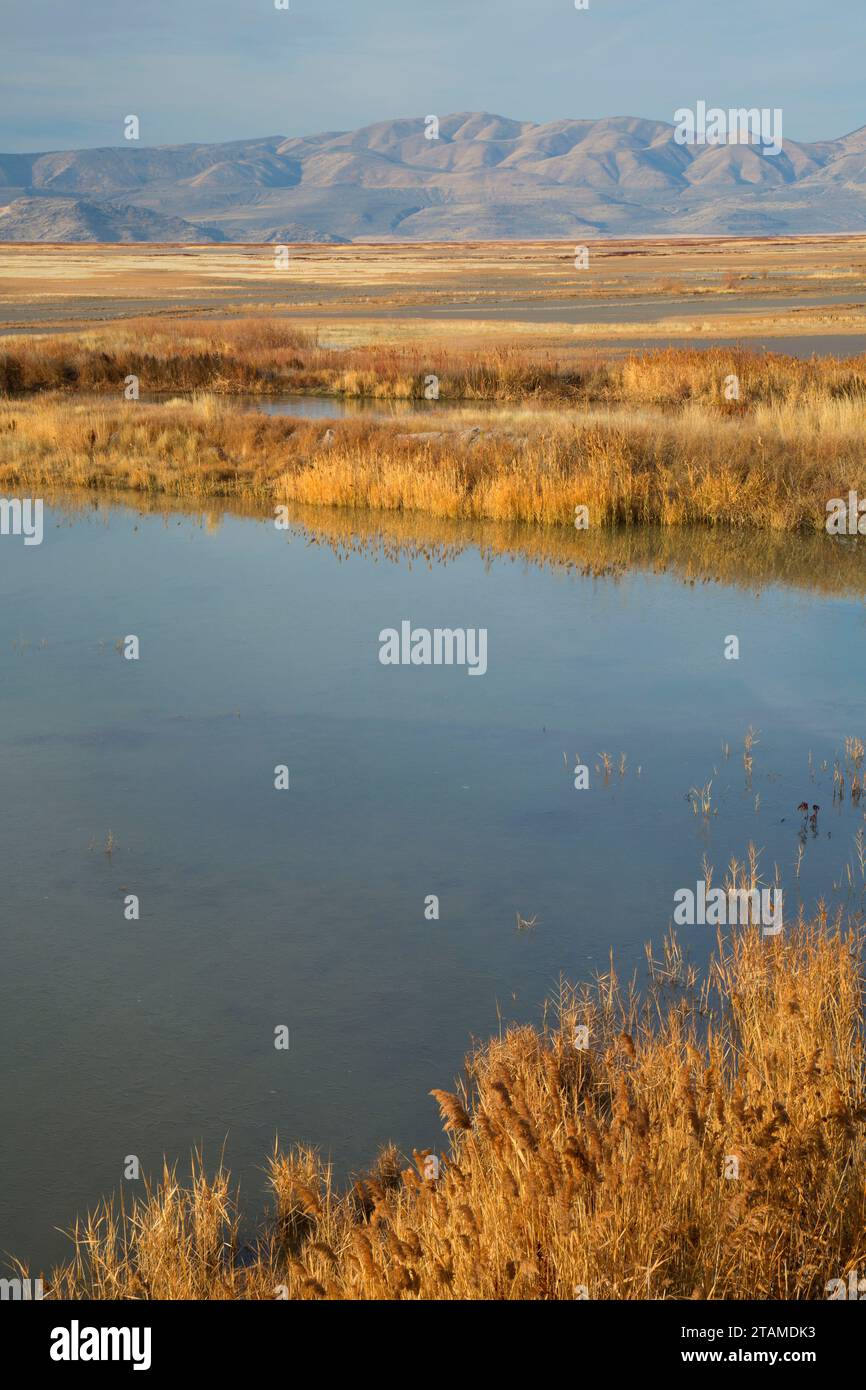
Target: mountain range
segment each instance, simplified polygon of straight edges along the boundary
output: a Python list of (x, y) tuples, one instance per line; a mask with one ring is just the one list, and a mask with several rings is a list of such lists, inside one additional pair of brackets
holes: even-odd
[(391, 120), (348, 132), (161, 147), (125, 146), (31, 154), (0, 154), (0, 241), (135, 241), (332, 242), (394, 239), (451, 241), (491, 239), (720, 234), (773, 235), (861, 231), (866, 227), (866, 127), (838, 139), (809, 143), (786, 141), (776, 157), (744, 144), (705, 146), (677, 144), (672, 123), (627, 117), (531, 123), (484, 113), (458, 113), (439, 119), (438, 139), (427, 138), (425, 117)]

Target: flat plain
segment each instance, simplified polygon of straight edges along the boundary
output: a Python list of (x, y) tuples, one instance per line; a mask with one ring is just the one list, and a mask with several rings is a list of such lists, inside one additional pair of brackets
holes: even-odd
[(513, 341), (523, 348), (613, 354), (644, 346), (739, 343), (805, 354), (816, 352), (849, 355), (866, 347), (866, 235), (788, 238), (718, 238), (587, 242), (587, 267), (577, 268), (578, 248), (569, 241), (436, 244), (292, 245), (278, 267), (276, 246), (6, 245), (0, 247), (0, 333), (49, 333), (146, 315), (223, 319), (237, 317), (291, 318), (301, 326), (319, 327), (321, 340), (338, 347), (377, 342), (430, 341), (447, 330), (450, 339), (467, 348)]

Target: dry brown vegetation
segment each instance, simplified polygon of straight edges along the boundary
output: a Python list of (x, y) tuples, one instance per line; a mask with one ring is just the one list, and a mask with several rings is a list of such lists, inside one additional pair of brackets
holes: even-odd
[(339, 351), (319, 345), (317, 333), (285, 320), (256, 318), (230, 321), (144, 319), (75, 334), (6, 339), (0, 348), (0, 394), (16, 396), (48, 391), (114, 393), (121, 397), (127, 376), (138, 377), (142, 393), (179, 392), (246, 393), (264, 396), (299, 392), (365, 399), (424, 400), (428, 377), (436, 376), (441, 401), (551, 402), (578, 406), (592, 403), (679, 408), (692, 403), (725, 407), (725, 380), (734, 373), (740, 382), (740, 402), (729, 407), (744, 413), (761, 404), (789, 407), (812, 401), (850, 401), (866, 407), (866, 357), (806, 359), (723, 348), (656, 350), (617, 359), (512, 346), (490, 346), (472, 352), (444, 341), (404, 345), (372, 344)]
[(671, 939), (660, 962), (649, 959), (648, 985), (642, 995), (610, 971), (588, 988), (561, 987), (542, 1029), (516, 1025), (472, 1053), (456, 1091), (434, 1091), (451, 1144), (437, 1175), (426, 1150), (405, 1161), (390, 1147), (348, 1192), (337, 1191), (330, 1168), (313, 1151), (274, 1152), (269, 1171), (275, 1208), (256, 1237), (242, 1242), (229, 1176), (223, 1169), (209, 1179), (198, 1163), (187, 1186), (171, 1172), (126, 1210), (109, 1201), (77, 1228), (74, 1258), (50, 1280), (50, 1296), (76, 1298), (511, 1299), (824, 1298), (827, 1284), (866, 1261), (866, 1159), (861, 944), (856, 932), (820, 917), (767, 939), (754, 926), (722, 939), (701, 982)]
[(574, 527), (576, 505), (588, 506), (590, 524), (693, 524), (785, 530), (824, 528), (827, 501), (855, 489), (866, 496), (866, 416), (856, 401), (815, 398), (796, 406), (760, 405), (744, 416), (719, 407), (689, 406), (672, 416), (645, 412), (594, 414), (514, 411), (468, 426), (465, 416), (416, 417), (399, 422), (347, 420), (319, 423), (240, 410), (212, 396), (154, 406), (117, 402), (83, 405), (46, 397), (0, 405), (0, 486), (6, 488), (117, 487), (181, 498), (243, 497), (270, 505), (291, 501), (311, 505), (427, 513), (434, 516)]

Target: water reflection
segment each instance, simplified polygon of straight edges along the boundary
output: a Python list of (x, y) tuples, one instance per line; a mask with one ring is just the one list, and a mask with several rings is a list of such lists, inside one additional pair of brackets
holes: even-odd
[[(477, 550), (488, 563), (497, 557), (588, 575), (615, 577), (632, 571), (670, 574), (688, 584), (717, 583), (759, 591), (771, 584), (829, 595), (856, 597), (866, 595), (866, 537), (829, 536), (821, 532), (793, 532), (697, 527), (640, 527), (600, 528), (578, 531), (567, 528), (527, 526), (493, 521), (437, 518), (422, 514), (307, 506), (291, 502), (287, 507), (291, 531), (313, 544), (328, 546), (336, 555), (365, 554), (399, 563), (445, 564), (468, 550)], [(59, 492), (45, 495), (61, 514), (71, 519), (85, 511), (108, 519), (117, 505), (130, 507), (144, 515), (161, 515), (167, 523), (174, 516), (188, 517), (212, 532), (232, 517), (245, 517), (273, 525), (273, 512), (251, 500), (223, 499), (204, 507), (180, 499), (103, 489), (99, 494)]]

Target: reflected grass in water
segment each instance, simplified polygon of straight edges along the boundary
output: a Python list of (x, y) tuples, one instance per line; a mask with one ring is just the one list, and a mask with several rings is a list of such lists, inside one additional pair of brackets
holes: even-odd
[[(322, 508), (289, 504), (287, 533), (328, 548), (339, 557), (364, 554), (397, 564), (447, 565), (468, 550), (477, 550), (489, 565), (502, 558), (547, 569), (615, 579), (630, 572), (669, 574), (687, 584), (717, 583), (756, 592), (772, 585), (829, 596), (855, 598), (866, 595), (866, 557), (862, 540), (803, 531), (792, 537), (778, 532), (755, 533), (741, 530), (712, 530), (701, 527), (609, 527), (579, 531), (483, 521), (436, 519), (417, 514)], [(209, 531), (217, 531), (226, 517), (246, 517), (273, 526), (273, 516), (267, 505), (240, 498), (204, 507), (183, 500), (119, 490), (101, 493), (62, 490), (46, 492), (46, 502), (73, 517), (91, 512), (108, 518), (116, 506), (126, 506), (145, 515), (189, 516)]]

